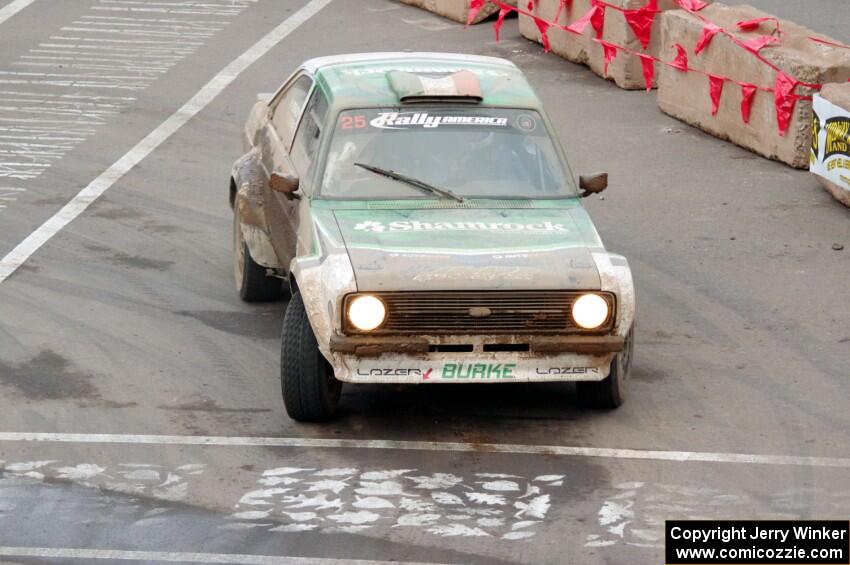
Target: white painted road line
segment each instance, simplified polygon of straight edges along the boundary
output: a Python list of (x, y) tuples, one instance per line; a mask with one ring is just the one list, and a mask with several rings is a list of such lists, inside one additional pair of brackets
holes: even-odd
[(0, 8), (0, 24), (1, 24), (28, 6), (36, 0), (14, 0), (2, 8)]
[(327, 449), (369, 449), (415, 451), (460, 452), (518, 454), (552, 456), (567, 456), (681, 462), (733, 463), (791, 466), (850, 468), (850, 458), (818, 457), (782, 455), (628, 449), (589, 447), (482, 443), (341, 439), (202, 436), (170, 435), (91, 434), (0, 432), (0, 442), (42, 442), (63, 443), (175, 445), (192, 446), (312, 448)]
[[(121, 560), (148, 562), (195, 563), (210, 563), (260, 565), (398, 565), (398, 561), (379, 561), (351, 559), (318, 558), (283, 556), (270, 556), (239, 554), (193, 553), (185, 552), (132, 551), (118, 550), (60, 548), (15, 547), (0, 546), (0, 556), (6, 557), (64, 559)], [(423, 563), (405, 562), (411, 565), (439, 565), (434, 563)]]
[(86, 210), (96, 200), (128, 172), (207, 106), (247, 68), (300, 26), (329, 4), (333, 0), (310, 0), (307, 4), (285, 20), (217, 74), (187, 102), (128, 152), (82, 190), (61, 209), (20, 243), (0, 261), (0, 284), (4, 281), (43, 245)]

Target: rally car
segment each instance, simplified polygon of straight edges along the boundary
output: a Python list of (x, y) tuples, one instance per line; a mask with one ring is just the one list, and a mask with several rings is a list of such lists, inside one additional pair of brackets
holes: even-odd
[(580, 400), (594, 407), (615, 408), (624, 401), (632, 357), (635, 295), (627, 259), (606, 251), (580, 198), (607, 188), (607, 174), (582, 176), (576, 184), (551, 123), (524, 75), (508, 60), (480, 56), (421, 53), (376, 53), (318, 58), (307, 61), (272, 95), (260, 95), (244, 127), (244, 155), (233, 165), (229, 199), (233, 209), (234, 270), (238, 292), (245, 301), (271, 301), (291, 292), (283, 321), (280, 368), (285, 410), (297, 421), (323, 421), (337, 411), (342, 383), (498, 383), (576, 381)]

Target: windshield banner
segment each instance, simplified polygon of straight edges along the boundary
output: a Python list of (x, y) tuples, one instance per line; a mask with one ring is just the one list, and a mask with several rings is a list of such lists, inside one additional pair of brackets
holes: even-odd
[(429, 128), (429, 129), (452, 125), (459, 126), (475, 126), (508, 127), (508, 119), (504, 117), (496, 117), (481, 115), (432, 115), (427, 112), (383, 112), (369, 122), (372, 127), (384, 129)]

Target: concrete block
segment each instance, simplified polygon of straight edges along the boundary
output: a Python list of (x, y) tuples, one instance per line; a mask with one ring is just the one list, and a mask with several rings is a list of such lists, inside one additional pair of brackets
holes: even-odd
[[(840, 84), (828, 84), (824, 86), (820, 93), (824, 99), (841, 108), (847, 111), (847, 115), (850, 116), (850, 83), (844, 83)], [(840, 186), (821, 176), (817, 176), (819, 181), (834, 198), (846, 206), (850, 207), (850, 186)], [(850, 170), (847, 170), (845, 176), (850, 177)], [(850, 160), (850, 153), (846, 159)]]
[(850, 191), (846, 190), (822, 177), (817, 177), (826, 190), (839, 202), (848, 207), (850, 207)]
[[(582, 36), (551, 27), (546, 34), (549, 39), (551, 51), (573, 62), (589, 66), (597, 75), (604, 76), (604, 58), (602, 46), (591, 39), (596, 32), (589, 25)], [(606, 41), (638, 51), (657, 56), (661, 46), (660, 13), (656, 18), (652, 27), (651, 40), (648, 49), (644, 50), (640, 41), (636, 38), (623, 13), (613, 8), (607, 8), (605, 15), (605, 24), (602, 38)], [(637, 57), (620, 52), (609, 65), (608, 78), (621, 88), (628, 89), (645, 89), (645, 83), (641, 61)], [(573, 0), (571, 10), (563, 9), (558, 24), (567, 26), (581, 18), (591, 7), (591, 0)], [(546, 21), (555, 22), (560, 0), (535, 0), (533, 13)], [(519, 19), (520, 33), (527, 38), (542, 44), (541, 35), (532, 17), (520, 13)], [(648, 0), (609, 0), (610, 3), (626, 10), (635, 10), (645, 7)], [(678, 7), (673, 0), (659, 0), (659, 11), (673, 10)], [(525, 7), (524, 1), (521, 6)]]
[[(697, 72), (683, 72), (662, 64), (659, 75), (658, 104), (662, 111), (718, 137), (732, 142), (771, 159), (778, 160), (797, 168), (808, 168), (811, 143), (812, 107), (811, 101), (800, 100), (796, 103), (789, 129), (784, 137), (780, 135), (773, 93), (760, 91), (756, 93), (752, 104), (750, 124), (744, 123), (741, 116), (741, 89), (734, 83), (726, 82), (717, 115), (713, 117), (707, 77)], [(674, 43), (682, 45), (687, 51), (690, 67), (716, 75), (769, 88), (774, 86), (777, 72), (723, 34), (716, 35), (710, 45), (697, 56), (693, 50), (702, 35), (703, 22), (685, 11), (677, 10), (662, 13), (662, 59), (671, 60), (675, 57)], [(780, 44), (762, 49), (760, 55), (782, 71), (798, 80), (810, 83), (846, 82), (850, 76), (850, 50), (829, 46), (811, 41), (808, 36), (837, 41), (785, 20), (779, 20), (783, 34)], [(728, 6), (716, 3), (699, 12), (702, 16), (746, 41), (765, 35), (771, 35), (775, 26), (772, 22), (766, 22), (753, 32), (738, 32), (736, 22), (772, 16), (749, 6)], [(797, 95), (811, 95), (813, 90), (798, 86)]]
[[(421, 8), (432, 12), (453, 20), (466, 24), (469, 12), (469, 0), (401, 0), (401, 2)], [(498, 12), (499, 8), (494, 4), (487, 2), (478, 14), (472, 23), (478, 23)], [(517, 0), (504, 0), (505, 4), (516, 6)]]
[[(563, 57), (572, 62), (582, 64), (588, 64), (588, 39), (587, 35), (578, 36), (556, 28), (550, 28), (547, 33), (551, 52)], [(558, 10), (559, 0), (537, 0), (533, 11), (538, 17), (553, 23)], [(532, 17), (519, 13), (519, 27), (521, 35), (531, 40), (542, 44), (541, 34)], [(557, 23), (563, 25), (570, 25), (589, 9), (590, 0), (574, 0), (572, 10), (568, 12), (565, 9)]]

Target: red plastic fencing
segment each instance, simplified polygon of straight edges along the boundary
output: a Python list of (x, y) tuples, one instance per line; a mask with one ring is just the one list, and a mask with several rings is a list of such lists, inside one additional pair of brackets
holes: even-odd
[[(622, 12), (627, 22), (642, 45), (647, 48), (651, 40), (652, 26), (659, 13), (658, 0), (649, 0), (643, 8), (627, 10), (601, 0), (591, 0), (591, 8), (580, 18), (568, 26), (557, 23), (563, 11), (572, 9), (572, 0), (560, 0), (555, 22), (534, 15), (535, 0), (529, 0), (526, 8), (508, 5), (499, 0), (470, 0), (468, 25), (488, 2), (496, 5), (499, 9), (497, 20), (493, 25), (497, 41), (506, 16), (513, 11), (532, 18), (540, 32), (544, 50), (549, 51), (548, 30), (554, 28), (581, 36), (589, 25), (595, 30), (592, 40), (600, 44), (604, 55), (604, 72), (607, 77), (608, 64), (621, 53), (640, 58), (647, 90), (652, 90), (656, 63), (664, 64), (681, 72), (694, 72), (707, 76), (708, 94), (712, 102), (712, 113), (717, 113), (724, 88), (727, 83), (733, 83), (742, 90), (741, 119), (748, 124), (754, 95), (759, 91), (773, 93), (779, 134), (786, 135), (797, 100), (811, 100), (811, 96), (797, 95), (797, 86), (819, 90), (823, 85), (800, 81), (784, 72), (760, 54), (762, 49), (781, 44), (782, 32), (778, 18), (769, 17), (737, 22), (736, 27), (742, 31), (753, 31), (765, 25), (773, 24), (771, 35), (742, 40), (729, 31), (710, 21), (699, 13), (709, 4), (699, 0), (675, 0), (679, 7), (691, 13), (703, 22), (703, 32), (693, 51), (698, 54), (708, 47), (716, 34), (724, 34), (737, 45), (746, 50), (777, 73), (773, 87), (756, 85), (729, 77), (714, 75), (689, 66), (687, 53), (681, 45), (675, 43), (676, 57), (670, 61), (602, 40), (606, 10), (613, 9)], [(812, 41), (850, 50), (849, 46), (809, 36)]]

